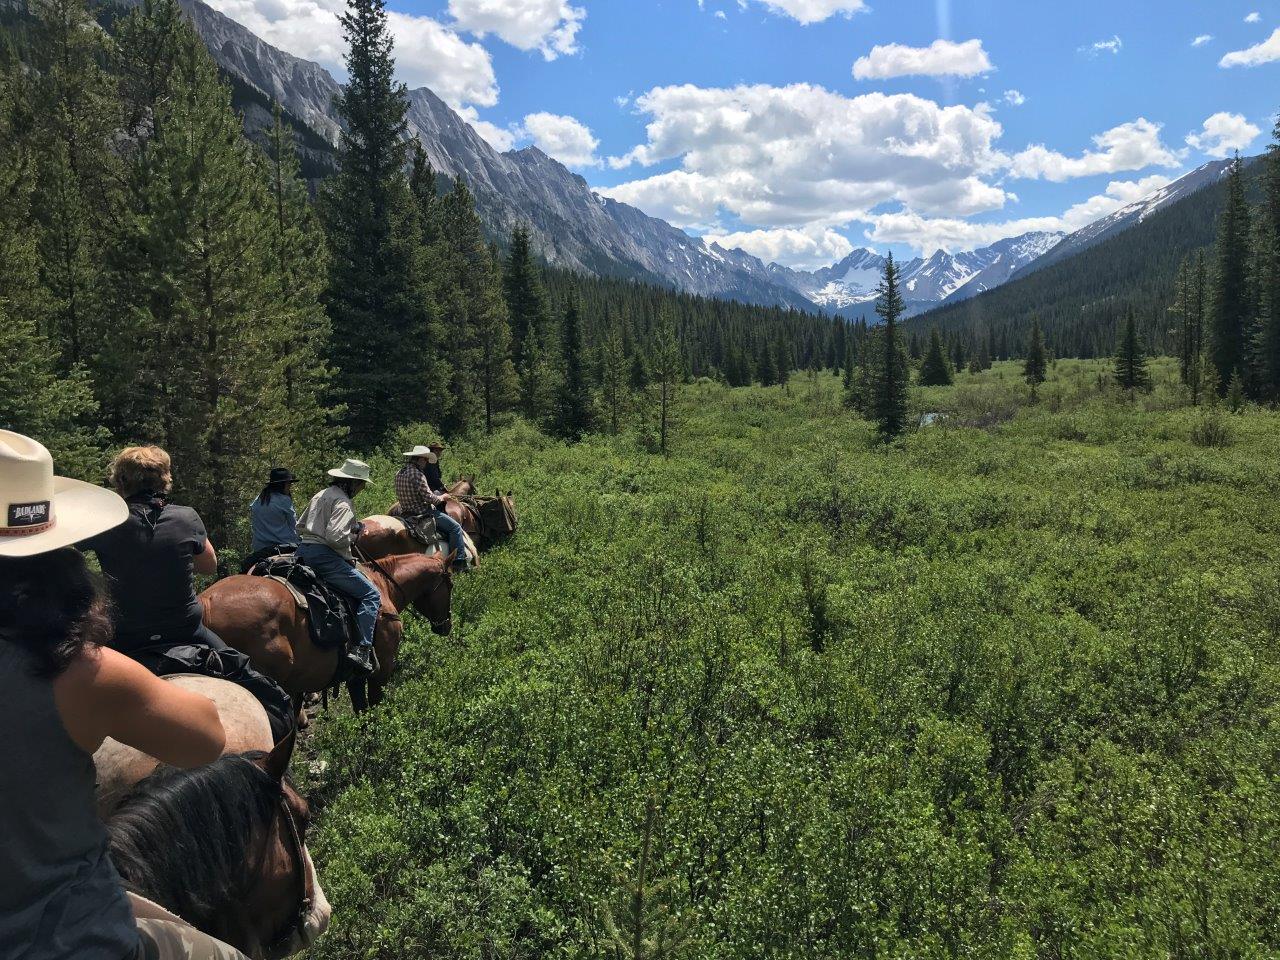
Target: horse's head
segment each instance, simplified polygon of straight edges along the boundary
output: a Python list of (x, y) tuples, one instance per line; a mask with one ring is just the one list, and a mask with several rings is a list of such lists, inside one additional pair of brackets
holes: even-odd
[(310, 812), (305, 801), (292, 787), (285, 775), (294, 744), (292, 735), (268, 753), (257, 752), (224, 757), (207, 766), (185, 771), (164, 768), (138, 785), (109, 822), (112, 859), (129, 889), (174, 913), (189, 924), (255, 958), (280, 958), (307, 948), (326, 929), (331, 911), (305, 844)]
[(440, 636), (449, 636), (452, 628), (451, 603), (453, 580), (447, 565), (453, 560), (450, 554), (442, 572), (427, 584), (425, 591), (414, 600), (413, 607), (429, 621), (433, 633)]

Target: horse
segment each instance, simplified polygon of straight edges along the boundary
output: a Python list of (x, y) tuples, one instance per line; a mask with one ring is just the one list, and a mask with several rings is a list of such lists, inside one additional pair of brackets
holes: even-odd
[(286, 777), (295, 737), (292, 733), (271, 750), (228, 755), (208, 765), (188, 770), (165, 767), (138, 784), (107, 822), (111, 859), (136, 905), (139, 918), (168, 914), (254, 958), (282, 958), (309, 948), (328, 926), (331, 911), (305, 843), (311, 810)]
[[(268, 577), (236, 575), (218, 581), (199, 595), (206, 625), (227, 643), (247, 654), (257, 670), (274, 680), (298, 702), (307, 694), (322, 691), (331, 686), (343, 653), (342, 649), (319, 650), (311, 641), (307, 610), (299, 607), (288, 587)], [(366, 680), (348, 680), (348, 689), (357, 712), (379, 703), (392, 673), (403, 634), (400, 613), (411, 605), (427, 618), (435, 634), (447, 637), (452, 628), (451, 613), (452, 577), (448, 568), (448, 558), (412, 552), (374, 560), (362, 568), (381, 593), (382, 604), (375, 630), (374, 649), (379, 663), (376, 672)]]
[[(208, 697), (216, 705), (226, 737), (223, 755), (256, 750), (269, 751), (273, 748), (273, 735), (266, 712), (259, 701), (246, 689), (230, 681), (193, 674), (176, 674), (163, 678), (168, 682)], [(107, 738), (93, 756), (96, 773), (96, 800), (99, 817), (106, 821), (134, 786), (154, 772), (158, 765), (157, 759), (112, 738)]]

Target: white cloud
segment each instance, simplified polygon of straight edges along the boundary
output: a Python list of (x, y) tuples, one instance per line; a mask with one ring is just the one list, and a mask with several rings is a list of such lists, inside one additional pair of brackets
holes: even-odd
[[(431, 18), (388, 11), (388, 25), (394, 37), (398, 77), (412, 87), (427, 86), (454, 108), (469, 104), (489, 107), (498, 101), (498, 87), (489, 54), (480, 44), (463, 41), (455, 31)], [(294, 55), (316, 61), (342, 76), (345, 47), (338, 15), (347, 9), (344, 0), (209, 0), (214, 8), (245, 26), (263, 40)]]
[(908, 203), (923, 213), (962, 216), (1002, 207), (1007, 193), (985, 181), (1009, 162), (994, 146), (1003, 130), (987, 109), (941, 105), (913, 95), (872, 93), (850, 98), (814, 85), (797, 84), (784, 87), (761, 85), (709, 89), (689, 85), (655, 88), (636, 99), (637, 110), (650, 116), (646, 142), (609, 162), (617, 169), (678, 159), (681, 168), (599, 191), (684, 227), (713, 225), (723, 211), (754, 227), (794, 227), (845, 223), (877, 205), (894, 201)]
[(812, 270), (827, 266), (847, 256), (854, 248), (846, 237), (829, 228), (785, 229), (763, 230), (707, 235), (703, 238), (708, 244), (715, 243), (726, 249), (738, 248), (758, 257), (767, 263), (773, 262), (797, 269)]
[(470, 107), (463, 107), (459, 113), (489, 145), (500, 152), (506, 152), (514, 147), (517, 135), (511, 129), (497, 126), (490, 122), (480, 119), (475, 109)]
[[(848, 16), (868, 9), (865, 0), (758, 0), (775, 13), (786, 15), (806, 25), (823, 21), (837, 15)], [(746, 9), (746, 0), (739, 0), (739, 8)]]
[(1013, 106), (1021, 106), (1025, 104), (1027, 99), (1021, 92), (1015, 89), (1006, 90), (1003, 97), (1004, 102)]
[(1249, 23), (1257, 23), (1261, 21), (1261, 17), (1260, 13), (1255, 11), (1250, 13), (1244, 18), (1244, 22)]
[(1200, 47), (1209, 43), (1214, 39), (1212, 35), (1207, 34), (1203, 34), (1194, 38), (1190, 44), (1194, 47)]
[(727, 14), (722, 10), (716, 10), (714, 16), (718, 19), (723, 20), (727, 20)]
[(1202, 130), (1193, 132), (1187, 135), (1186, 142), (1195, 149), (1217, 158), (1224, 158), (1237, 151), (1243, 151), (1249, 147), (1261, 132), (1260, 128), (1249, 122), (1243, 115), (1224, 112), (1219, 112), (1204, 120)]
[(1145, 198), (1172, 181), (1168, 177), (1155, 175), (1135, 181), (1112, 181), (1104, 193), (1074, 205), (1059, 216), (1031, 217), (998, 222), (976, 223), (957, 218), (927, 218), (908, 210), (868, 217), (871, 227), (865, 232), (868, 239), (877, 243), (900, 243), (909, 245), (924, 256), (940, 248), (954, 252), (987, 246), (1003, 239), (1034, 231), (1055, 232), (1073, 232), (1138, 200)]
[(570, 167), (591, 167), (601, 163), (595, 154), (600, 143), (588, 127), (573, 117), (543, 112), (537, 112), (526, 116), (518, 132), (521, 138), (529, 140), (546, 154)]
[(883, 79), (907, 76), (948, 76), (971, 77), (992, 71), (993, 66), (979, 39), (958, 43), (938, 38), (928, 47), (919, 48), (896, 44), (874, 46), (869, 54), (858, 59), (853, 66), (853, 76), (858, 80)]
[(1069, 157), (1040, 145), (1034, 145), (1013, 156), (1011, 171), (1014, 176), (1027, 179), (1043, 179), (1058, 182), (1085, 176), (1141, 169), (1151, 166), (1177, 167), (1181, 161), (1180, 156), (1160, 140), (1161, 126), (1142, 117), (1111, 129), (1092, 138), (1098, 150), (1087, 151), (1080, 157)]
[(521, 50), (539, 50), (546, 60), (553, 60), (562, 55), (578, 53), (577, 35), (586, 16), (585, 8), (571, 6), (566, 0), (449, 0), (448, 11), (458, 27), (482, 38), (491, 33)]
[(1219, 67), (1228, 68), (1239, 66), (1252, 67), (1280, 60), (1280, 28), (1277, 28), (1268, 39), (1246, 49), (1228, 53), (1219, 62)]
[(1123, 47), (1122, 40), (1117, 34), (1110, 39), (1098, 41), (1092, 44), (1079, 48), (1079, 52), (1085, 53), (1094, 56), (1104, 53), (1108, 53), (1117, 55)]

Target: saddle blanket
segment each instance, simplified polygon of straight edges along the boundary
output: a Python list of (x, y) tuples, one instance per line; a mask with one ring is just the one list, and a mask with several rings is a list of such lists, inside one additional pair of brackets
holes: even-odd
[(249, 572), (255, 576), (263, 576), (284, 584), (289, 590), (300, 607), (308, 611), (308, 623), (312, 641), (320, 649), (344, 648), (357, 636), (353, 611), (347, 598), (332, 589), (294, 554), (282, 554), (269, 557), (255, 565)]

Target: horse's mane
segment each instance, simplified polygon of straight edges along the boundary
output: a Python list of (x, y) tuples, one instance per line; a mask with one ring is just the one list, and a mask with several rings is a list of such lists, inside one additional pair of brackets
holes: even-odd
[(195, 927), (217, 938), (225, 934), (236, 912), (226, 909), (228, 904), (243, 903), (258, 872), (266, 833), (277, 815), (282, 787), (252, 760), (265, 756), (261, 751), (224, 757), (208, 765), (189, 770), (163, 767), (139, 783), (108, 822), (111, 857), (127, 889), (161, 905)]

